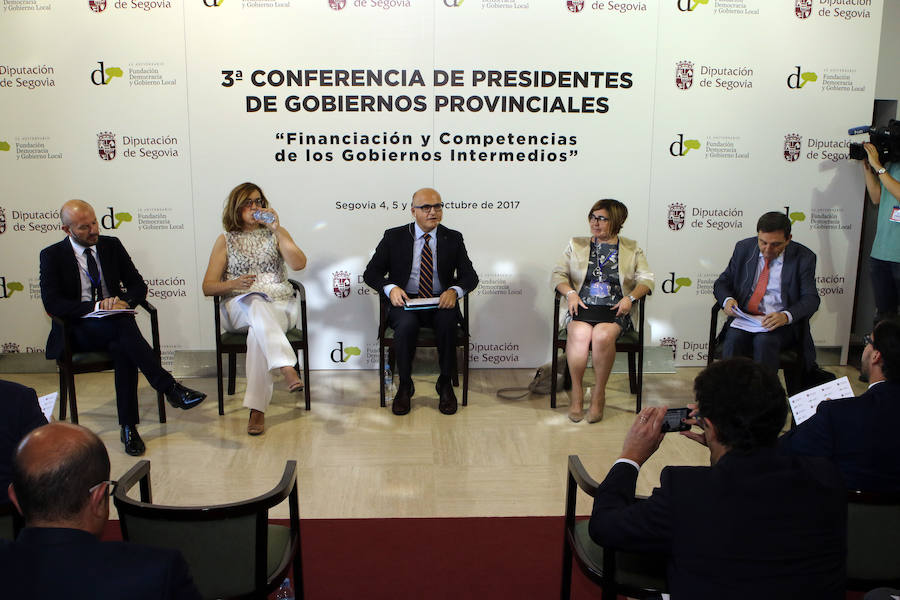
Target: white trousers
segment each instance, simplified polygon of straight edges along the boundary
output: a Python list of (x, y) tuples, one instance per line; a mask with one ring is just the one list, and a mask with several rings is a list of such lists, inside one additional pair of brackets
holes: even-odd
[(282, 367), (294, 365), (298, 360), (285, 335), (286, 331), (296, 325), (300, 314), (300, 301), (295, 298), (279, 301), (269, 302), (255, 295), (250, 295), (239, 300), (229, 299), (222, 303), (221, 312), (223, 326), (226, 331), (247, 334), (246, 372), (247, 382), (243, 406), (265, 412), (273, 393), (273, 372)]

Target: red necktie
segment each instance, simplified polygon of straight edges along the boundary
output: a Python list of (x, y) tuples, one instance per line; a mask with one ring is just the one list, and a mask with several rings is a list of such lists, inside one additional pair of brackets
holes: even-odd
[(433, 254), (429, 243), (431, 235), (427, 233), (423, 236), (424, 244), (421, 254), (418, 295), (420, 297), (427, 298), (433, 296)]
[(748, 311), (752, 314), (762, 314), (759, 310), (759, 305), (766, 292), (769, 279), (769, 259), (765, 259), (765, 264), (760, 274), (755, 288), (747, 304)]

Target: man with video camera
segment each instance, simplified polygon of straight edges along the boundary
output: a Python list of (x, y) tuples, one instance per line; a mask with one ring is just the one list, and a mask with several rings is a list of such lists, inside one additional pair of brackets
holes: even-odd
[[(873, 204), (878, 206), (877, 229), (870, 256), (870, 271), (876, 307), (874, 325), (884, 319), (896, 317), (898, 304), (900, 300), (900, 180), (900, 161), (896, 160), (896, 142), (892, 144), (886, 142), (878, 145), (871, 143), (864, 143), (865, 156), (862, 164), (869, 196)], [(900, 123), (892, 119), (888, 129), (900, 129)]]

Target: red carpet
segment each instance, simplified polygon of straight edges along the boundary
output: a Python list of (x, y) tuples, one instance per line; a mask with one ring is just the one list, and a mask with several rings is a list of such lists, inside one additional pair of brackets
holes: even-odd
[[(307, 600), (372, 600), (549, 599), (559, 598), (562, 553), (563, 517), (517, 517), (513, 518), (465, 518), (301, 520), (306, 596)], [(576, 567), (573, 579), (573, 599), (601, 599), (600, 594)], [(122, 539), (117, 521), (110, 521), (103, 539)], [(848, 594), (848, 600), (861, 598), (862, 594)]]

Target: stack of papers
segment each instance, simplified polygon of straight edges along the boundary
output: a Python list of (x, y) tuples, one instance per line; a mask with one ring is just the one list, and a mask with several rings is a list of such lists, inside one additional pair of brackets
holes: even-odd
[(440, 298), (438, 297), (430, 297), (428, 298), (418, 298), (406, 300), (404, 307), (405, 310), (417, 310), (437, 308)]
[(137, 310), (133, 309), (113, 309), (111, 310), (97, 310), (87, 314), (82, 317), (85, 318), (102, 318), (113, 315), (130, 314), (135, 314)]
[(824, 400), (853, 397), (853, 391), (846, 376), (841, 378), (831, 381), (789, 397), (789, 403), (794, 417), (794, 421), (798, 425), (815, 414), (818, 406)]

